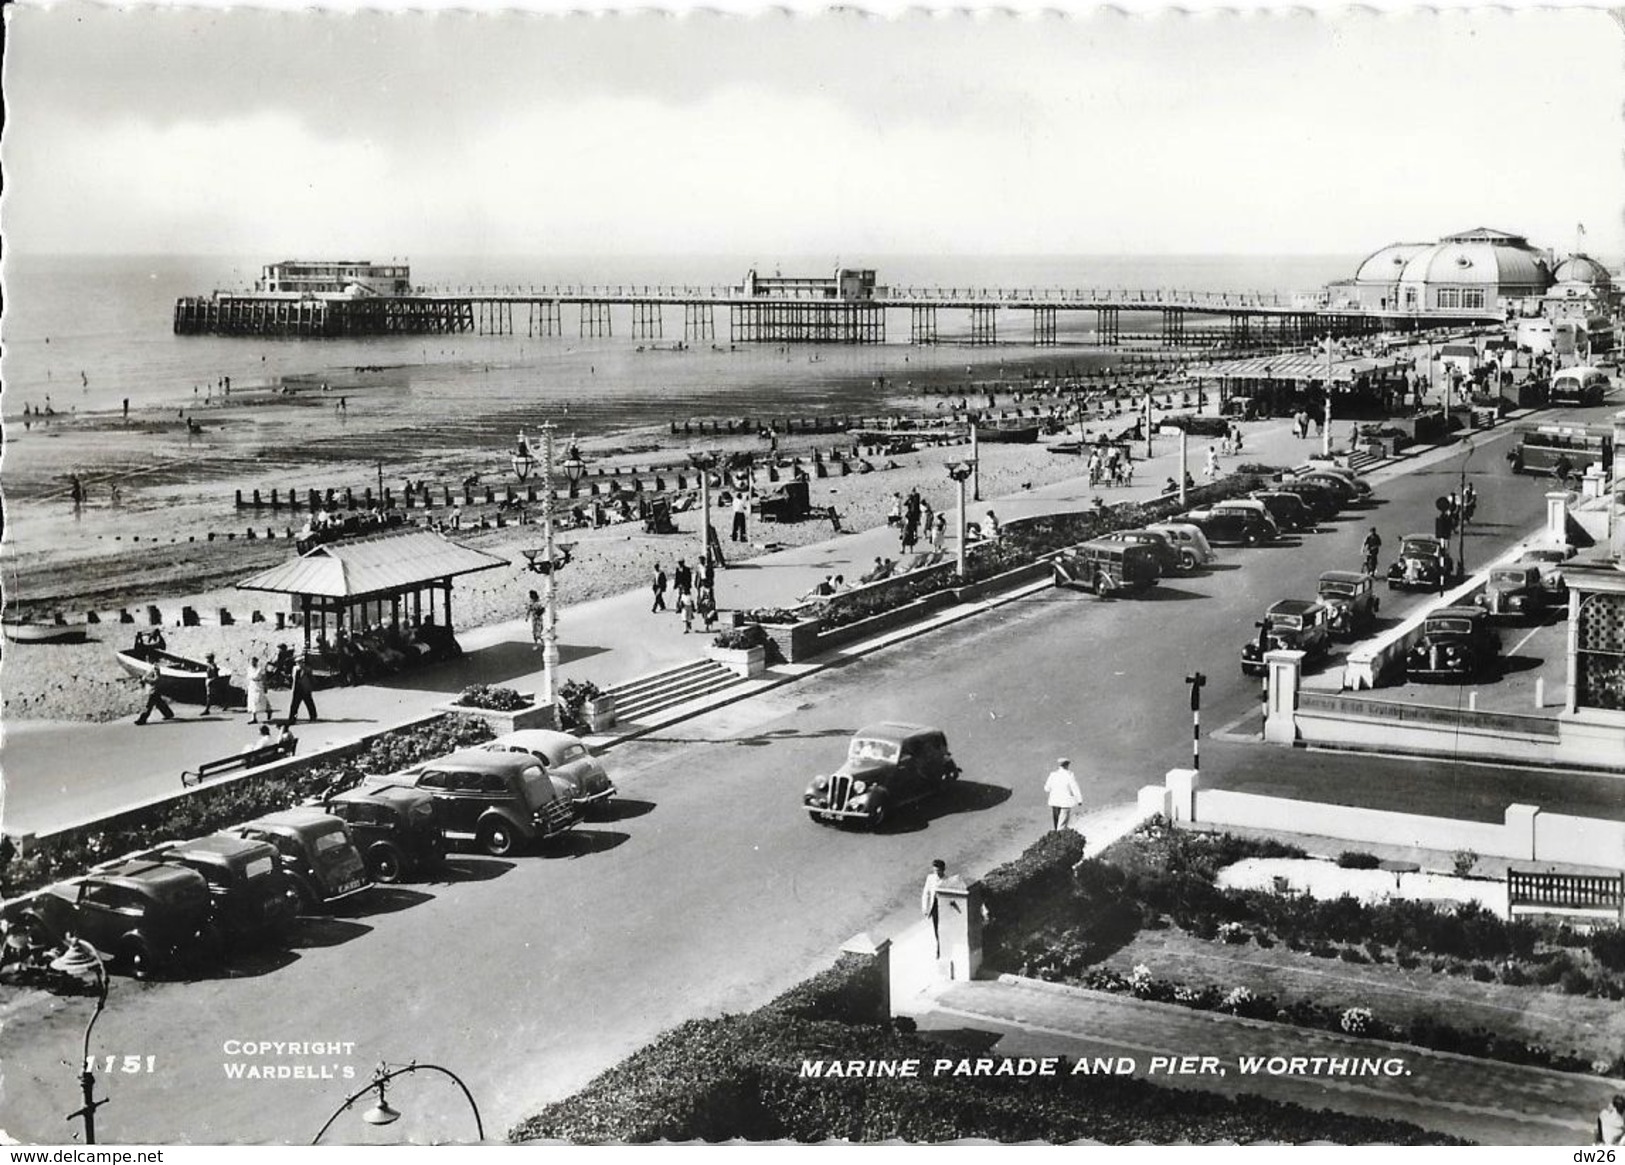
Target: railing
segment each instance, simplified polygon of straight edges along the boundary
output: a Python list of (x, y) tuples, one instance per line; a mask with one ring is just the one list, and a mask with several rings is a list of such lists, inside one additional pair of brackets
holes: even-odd
[(1614, 910), (1625, 912), (1625, 873), (1617, 875), (1581, 875), (1508, 869), (1507, 880), (1510, 907), (1527, 906), (1572, 909)]

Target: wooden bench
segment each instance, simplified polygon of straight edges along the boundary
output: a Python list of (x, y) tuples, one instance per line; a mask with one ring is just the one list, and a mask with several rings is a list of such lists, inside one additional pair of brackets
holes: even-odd
[(256, 768), (293, 755), (297, 747), (297, 740), (285, 742), (278, 742), (231, 756), (203, 763), (195, 770), (187, 770), (182, 773), (183, 786), (197, 785), (208, 779), (225, 773)]

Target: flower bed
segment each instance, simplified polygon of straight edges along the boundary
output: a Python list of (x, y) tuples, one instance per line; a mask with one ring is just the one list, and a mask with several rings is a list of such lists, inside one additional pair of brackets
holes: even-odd
[[(1065, 893), (1050, 892), (1044, 908), (1001, 928), (990, 925), (983, 938), (987, 967), (1199, 1007), (1220, 1008), (1231, 993), (1214, 984), (1161, 982), (1147, 974), (1124, 976), (1093, 965), (1146, 929), (1174, 924), (1197, 938), (1239, 945), (1249, 941), (1357, 964), (1390, 963), (1412, 970), (1427, 960), (1435, 972), (1608, 999), (1625, 998), (1625, 933), (1613, 928), (1582, 935), (1564, 926), (1521, 919), (1506, 921), (1470, 903), (1442, 912), (1429, 903), (1399, 900), (1364, 905), (1350, 897), (1326, 900), (1215, 886), (1217, 872), (1245, 858), (1303, 857), (1302, 851), (1274, 842), (1176, 830), (1157, 817), (1095, 859), (1078, 862)], [(1240, 1014), (1416, 1043), (1422, 1046), (1574, 1071), (1625, 1072), (1625, 1056), (1599, 1061), (1476, 1028), (1467, 1032), (1428, 1016), (1391, 1026), (1375, 1016), (1342, 1027), (1344, 1008), (1313, 1001), (1256, 997), (1244, 989), (1229, 1005)], [(1348, 944), (1358, 934), (1364, 945)]]

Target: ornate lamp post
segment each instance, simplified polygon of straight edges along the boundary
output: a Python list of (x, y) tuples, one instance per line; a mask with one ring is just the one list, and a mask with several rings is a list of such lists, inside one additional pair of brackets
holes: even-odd
[(81, 978), (93, 975), (97, 993), (96, 1007), (85, 1028), (80, 1066), (82, 1107), (67, 1116), (68, 1120), (82, 1117), (86, 1144), (96, 1144), (95, 1110), (108, 1101), (94, 1099), (95, 1078), (90, 1055), (91, 1035), (96, 1022), (106, 1005), (109, 981), (105, 965), (101, 958), (89, 944), (80, 939), (69, 937), (64, 952), (50, 963), (51, 968)]
[(557, 671), (560, 660), (557, 638), (556, 570), (555, 566), (554, 523), (555, 493), (553, 479), (554, 459), (552, 422), (544, 422), (541, 426), (543, 441), (543, 516), (546, 564), (543, 638), (544, 702), (550, 705), (555, 704), (557, 693)]
[(1322, 456), (1329, 459), (1331, 455), (1332, 429), (1332, 365), (1334, 341), (1329, 331), (1324, 341), (1325, 349), (1324, 410), (1323, 421)]
[(975, 470), (974, 462), (953, 462), (946, 465), (949, 478), (956, 483), (958, 492), (957, 535), (957, 574), (960, 579), (964, 579), (966, 572), (966, 482)]
[(703, 565), (711, 561), (712, 534), (710, 500), (710, 473), (718, 465), (719, 455), (714, 451), (698, 451), (687, 454), (690, 464), (699, 471), (701, 484), (702, 516), (701, 538), (702, 546), (700, 560)]
[(587, 465), (581, 454), (573, 434), (566, 456), (560, 466), (569, 484), (569, 495), (573, 500), (578, 494), (578, 489), (587, 469)]
[(422, 1071), (433, 1071), (447, 1076), (459, 1087), (469, 1104), (475, 1121), (477, 1140), (484, 1141), (483, 1123), (477, 1105), (468, 1088), (459, 1077), (448, 1069), (432, 1064), (420, 1064), (414, 1061), (406, 1065), (392, 1068), (383, 1062), (378, 1066), (370, 1082), (346, 1098), (327, 1120), (310, 1143), (317, 1144), (340, 1115), (351, 1108), (356, 1102), (376, 1090), (378, 1102), (361, 1117), (366, 1123), (376, 1126), (387, 1126), (400, 1118), (401, 1112), (388, 1104), (386, 1094), (388, 1084), (398, 1077)]

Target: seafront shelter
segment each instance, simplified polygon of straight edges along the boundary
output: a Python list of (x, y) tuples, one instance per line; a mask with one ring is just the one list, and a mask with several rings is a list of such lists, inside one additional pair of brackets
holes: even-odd
[(378, 626), (409, 627), (435, 635), (450, 636), (454, 628), (451, 595), (454, 578), (507, 565), (509, 560), (456, 543), (432, 531), (414, 530), (342, 540), (325, 544), (235, 584), (238, 589), (285, 594), (304, 627), (305, 649), (311, 650), (313, 637), (324, 640), (341, 629), (355, 632)]
[[(1323, 353), (1299, 352), (1266, 355), (1219, 362), (1190, 369), (1187, 375), (1195, 380), (1218, 380), (1221, 410), (1233, 398), (1249, 401), (1254, 416), (1286, 415), (1300, 408), (1322, 408), (1329, 367)], [(1334, 414), (1341, 417), (1391, 412), (1394, 404), (1403, 397), (1405, 386), (1404, 374), (1416, 365), (1412, 357), (1379, 356), (1333, 359), (1330, 366)]]

